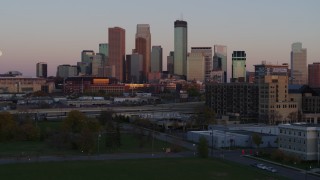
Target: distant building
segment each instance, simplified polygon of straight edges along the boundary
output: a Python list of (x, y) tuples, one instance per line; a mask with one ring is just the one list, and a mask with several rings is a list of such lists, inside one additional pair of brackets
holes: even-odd
[(70, 77), (65, 79), (64, 88), (64, 93), (69, 94), (76, 93), (95, 92), (99, 92), (103, 91), (107, 93), (117, 93), (122, 94), (125, 90), (125, 85), (123, 84), (117, 84), (117, 80), (114, 78), (94, 77)]
[(224, 71), (224, 82), (227, 82), (227, 46), (221, 45), (214, 45), (214, 49), (213, 64), (213, 70), (216, 71)]
[(302, 43), (298, 42), (292, 44), (291, 59), (291, 84), (298, 84), (303, 85), (308, 84), (308, 78), (307, 59), (307, 49), (303, 48), (302, 47)]
[(109, 49), (108, 43), (100, 43), (99, 46), (99, 52), (100, 54), (104, 54), (106, 58), (107, 57), (109, 56), (108, 51), (109, 53), (108, 49)]
[(115, 27), (113, 28), (109, 28), (108, 30), (108, 34), (109, 54), (108, 65), (112, 70), (110, 71), (115, 73), (109, 73), (115, 75), (114, 77), (118, 79), (120, 82), (124, 81), (124, 73), (125, 53), (125, 29), (123, 29), (119, 27)]
[(148, 74), (151, 70), (151, 40), (150, 25), (148, 24), (137, 24), (136, 41), (135, 47), (136, 53), (138, 53), (142, 55), (143, 57), (143, 80), (147, 82), (147, 78)]
[(223, 71), (211, 71), (210, 78), (210, 82), (221, 83), (225, 83), (225, 78), (224, 80), (225, 76), (225, 72)]
[(160, 46), (152, 46), (151, 59), (151, 72), (153, 73), (162, 72), (163, 68), (162, 67), (163, 56), (162, 47)]
[(56, 76), (59, 77), (64, 78), (77, 76), (78, 74), (78, 68), (79, 67), (70, 65), (64, 64), (66, 65), (59, 65), (57, 68), (57, 72)]
[(53, 91), (54, 87), (54, 83), (52, 82), (47, 82), (46, 79), (42, 78), (30, 78), (18, 76), (16, 77), (0, 77), (0, 93), (31, 93), (39, 91), (50, 93)]
[(202, 54), (205, 58), (205, 81), (201, 81), (203, 82), (208, 81), (210, 80), (210, 76), (212, 69), (212, 48), (210, 47), (191, 47), (191, 53), (202, 53)]
[(320, 62), (315, 62), (317, 63), (309, 64), (308, 67), (308, 79), (309, 85), (311, 88), (315, 88), (320, 89)]
[(96, 53), (98, 54), (94, 55), (91, 63), (91, 75), (93, 76), (100, 77), (104, 77), (105, 75), (105, 60), (104, 62), (105, 57), (104, 54)]
[(198, 81), (205, 82), (206, 74), (205, 68), (206, 68), (205, 64), (206, 60), (205, 58), (206, 58), (203, 53), (191, 53), (188, 55), (187, 62), (187, 80), (190, 81)]
[(174, 74), (187, 76), (187, 58), (188, 42), (187, 23), (186, 21), (178, 20), (177, 19), (174, 23)]
[(233, 51), (232, 58), (232, 78), (233, 80), (238, 81), (238, 79), (240, 79), (244, 81), (246, 80), (246, 52), (244, 51)]
[(167, 70), (169, 73), (170, 74), (174, 74), (174, 52), (172, 51), (170, 51), (169, 55), (167, 57)]
[(36, 64), (36, 76), (38, 77), (47, 78), (47, 63), (44, 62), (40, 62)]
[(128, 77), (127, 82), (134, 83), (142, 83), (143, 81), (143, 55), (136, 53), (134, 53), (130, 55), (125, 56), (128, 58), (126, 58), (128, 71)]

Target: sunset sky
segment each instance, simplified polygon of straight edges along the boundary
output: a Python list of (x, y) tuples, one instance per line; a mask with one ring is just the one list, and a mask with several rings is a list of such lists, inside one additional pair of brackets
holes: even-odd
[(203, 0), (112, 0), (27, 0), (0, 0), (0, 50), (3, 54), (0, 58), (0, 73), (4, 73), (10, 70), (16, 70), (21, 72), (26, 76), (35, 76), (36, 62), (48, 62), (49, 75), (55, 75), (57, 66), (61, 64), (68, 64), (75, 65), (80, 59), (81, 51), (86, 49), (98, 52), (98, 44), (108, 42), (107, 31), (109, 27), (119, 26), (126, 30), (126, 52), (130, 53), (133, 48), (137, 24), (151, 24), (152, 45), (162, 45), (164, 52), (164, 62), (170, 50), (173, 50), (173, 25), (175, 20), (182, 19), (188, 22), (188, 49), (194, 46), (212, 46), (216, 44), (226, 45), (228, 49), (228, 65), (230, 71), (231, 63), (231, 55), (233, 50), (245, 50), (247, 54), (247, 70), (253, 70), (253, 64), (259, 64), (263, 60), (274, 63), (289, 63), (291, 44), (295, 42), (302, 42), (304, 48), (307, 48), (307, 55), (308, 63), (320, 62), (320, 9), (320, 0)]

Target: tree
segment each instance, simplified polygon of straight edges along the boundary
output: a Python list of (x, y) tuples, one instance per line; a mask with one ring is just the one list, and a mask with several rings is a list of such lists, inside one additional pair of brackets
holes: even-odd
[(289, 123), (293, 123), (298, 121), (298, 111), (294, 111), (294, 112), (289, 113), (287, 117), (287, 118), (289, 122)]
[(197, 148), (198, 154), (199, 157), (202, 158), (207, 158), (208, 156), (208, 143), (205, 137), (201, 136), (199, 139), (199, 143)]
[(260, 146), (261, 143), (262, 145), (262, 139), (261, 135), (260, 135), (256, 133), (255, 132), (252, 136), (252, 140), (255, 145), (259, 148)]
[(215, 113), (212, 109), (206, 106), (199, 106), (196, 110), (196, 116), (194, 117), (198, 126), (202, 126), (203, 129), (207, 129), (209, 124), (216, 124)]
[(101, 125), (104, 125), (102, 126), (106, 125), (106, 123), (113, 120), (114, 111), (110, 110), (104, 110), (106, 111), (101, 111), (100, 116), (99, 114), (98, 119)]
[(67, 116), (64, 120), (62, 125), (64, 130), (73, 133), (80, 133), (82, 129), (85, 125), (85, 122), (87, 118), (82, 112), (75, 110), (71, 111), (70, 111)]
[(17, 131), (17, 124), (12, 115), (8, 112), (0, 112), (0, 142), (2, 141), (6, 141), (14, 139), (15, 135)]
[(279, 111), (275, 111), (270, 113), (269, 124), (278, 124), (279, 120), (280, 121), (282, 122), (282, 118), (283, 118)]

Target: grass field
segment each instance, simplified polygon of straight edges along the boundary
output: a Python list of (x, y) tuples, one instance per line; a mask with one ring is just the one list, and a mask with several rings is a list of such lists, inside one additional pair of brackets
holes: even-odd
[[(80, 151), (63, 149), (57, 149), (49, 146), (46, 142), (38, 141), (34, 142), (30, 141), (24, 141), (22, 142), (4, 142), (0, 143), (0, 157), (17, 156), (30, 156), (53, 155), (63, 155), (82, 154)], [(105, 139), (103, 135), (99, 141), (99, 153), (126, 153), (124, 152), (136, 153), (157, 152), (162, 152), (164, 147), (170, 147), (171, 145), (165, 142), (154, 139), (153, 144), (153, 149), (152, 146), (152, 139), (150, 136), (149, 138), (145, 137), (145, 141), (142, 147), (139, 146), (139, 141), (134, 135), (130, 134), (121, 134), (121, 144), (122, 144), (119, 148), (115, 149), (108, 149), (105, 145)], [(96, 146), (93, 154), (98, 154), (98, 142), (96, 139)]]
[(247, 166), (244, 166), (236, 164), (215, 159), (202, 159), (194, 158), (182, 159), (178, 158), (176, 159), (153, 159), (131, 160), (103, 161), (81, 161), (69, 162), (47, 163), (36, 163), (0, 165), (0, 175), (1, 179), (8, 179), (12, 180), (19, 179), (45, 180), (56, 179), (63, 180), (72, 179), (81, 180), (85, 179), (104, 180), (126, 179), (135, 180), (147, 179), (160, 180), (185, 180), (224, 179), (222, 180), (231, 179), (285, 179), (270, 173)]

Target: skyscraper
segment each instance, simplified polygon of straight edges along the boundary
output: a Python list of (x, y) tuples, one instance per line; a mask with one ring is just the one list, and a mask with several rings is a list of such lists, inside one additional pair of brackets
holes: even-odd
[[(205, 58), (205, 81), (208, 81), (210, 78), (210, 76), (212, 68), (212, 48), (210, 47), (191, 47), (191, 53), (201, 53)], [(187, 79), (189, 79), (188, 76)], [(187, 68), (189, 68), (188, 66)]]
[(173, 74), (174, 74), (174, 52), (172, 51), (170, 51), (169, 55), (167, 57), (167, 69), (168, 73)]
[(188, 46), (187, 31), (187, 21), (177, 20), (174, 22), (174, 74), (187, 76), (186, 75), (187, 73), (187, 50)]
[(102, 54), (104, 54), (107, 58), (108, 56), (108, 44), (106, 43), (100, 43), (99, 46), (99, 53)]
[(315, 88), (319, 89), (320, 87), (320, 62), (316, 62), (312, 64), (309, 64), (308, 67), (308, 79), (309, 85), (311, 88)]
[(115, 27), (113, 28), (109, 28), (108, 33), (109, 54), (109, 57), (108, 64), (111, 68), (114, 75), (120, 82), (124, 80), (123, 74), (124, 70), (123, 70), (125, 58), (125, 29), (123, 29), (119, 27)]
[(44, 62), (40, 62), (36, 64), (36, 76), (38, 77), (47, 78), (47, 63)]
[(81, 53), (81, 62), (78, 62), (77, 64), (80, 71), (79, 72), (80, 75), (91, 75), (92, 73), (92, 61), (95, 55), (95, 52), (92, 50), (83, 50)]
[(214, 45), (214, 49), (213, 64), (213, 70), (216, 71), (224, 71), (224, 80), (226, 83), (227, 79), (227, 47), (222, 45)]
[(187, 80), (189, 81), (193, 81), (193, 80), (197, 81), (204, 82), (206, 77), (206, 56), (202, 53), (196, 52), (192, 52), (188, 55), (187, 62)]
[(142, 55), (143, 57), (143, 74), (144, 80), (148, 80), (146, 78), (151, 70), (151, 62), (150, 64), (151, 58), (151, 40), (150, 25), (148, 24), (138, 24), (137, 26), (136, 39), (135, 44), (136, 42), (136, 52)]
[(234, 81), (245, 82), (246, 80), (246, 55), (245, 51), (233, 51), (232, 58), (232, 80)]
[(162, 64), (163, 58), (162, 47), (160, 46), (152, 46), (151, 61), (151, 72), (162, 72)]
[(297, 42), (292, 44), (291, 59), (291, 84), (299, 84), (301, 85), (308, 84), (307, 80), (308, 76), (307, 67), (307, 50), (304, 48), (302, 48), (302, 44), (301, 42)]

